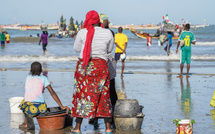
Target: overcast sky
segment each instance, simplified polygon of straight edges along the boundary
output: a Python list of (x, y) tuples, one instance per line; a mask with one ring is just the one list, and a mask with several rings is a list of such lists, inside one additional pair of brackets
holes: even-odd
[(43, 22), (46, 23), (55, 23), (60, 20), (61, 14), (66, 18), (68, 23), (71, 16), (76, 20), (80, 21), (85, 19), (86, 13), (91, 10), (95, 10), (99, 13), (103, 13), (107, 15), (110, 19), (113, 24), (147, 24), (151, 23), (153, 24), (157, 24), (162, 21), (162, 15), (168, 14), (170, 21), (181, 24), (181, 19), (187, 20), (193, 24), (203, 24), (203, 19), (205, 19), (205, 22), (209, 24), (215, 24), (215, 0), (105, 0), (42, 0), (1, 0), (0, 24), (14, 24), (16, 21), (21, 24), (38, 24)]

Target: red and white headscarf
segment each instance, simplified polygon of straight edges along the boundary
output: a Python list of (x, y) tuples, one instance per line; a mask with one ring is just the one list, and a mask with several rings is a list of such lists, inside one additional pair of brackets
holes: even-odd
[(82, 66), (85, 70), (87, 66), (90, 59), (91, 49), (91, 45), (93, 38), (95, 30), (93, 26), (93, 24), (97, 24), (101, 22), (100, 21), (99, 14), (94, 10), (89, 11), (86, 15), (86, 18), (84, 24), (84, 28), (87, 28), (88, 31), (87, 34), (85, 45), (83, 52), (83, 62)]

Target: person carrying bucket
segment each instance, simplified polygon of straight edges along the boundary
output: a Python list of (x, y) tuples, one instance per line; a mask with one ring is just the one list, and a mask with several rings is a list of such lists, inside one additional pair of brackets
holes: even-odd
[(20, 103), (19, 107), (23, 112), (25, 116), (25, 120), (23, 124), (19, 125), (19, 128), (22, 128), (30, 130), (34, 130), (35, 128), (33, 120), (33, 118), (41, 113), (45, 112), (47, 110), (47, 106), (44, 99), (43, 95), (45, 88), (47, 88), (54, 100), (55, 100), (62, 110), (66, 109), (69, 107), (64, 107), (61, 102), (57, 95), (50, 84), (46, 76), (41, 75), (42, 71), (42, 65), (38, 62), (33, 62), (31, 65), (31, 67), (30, 74), (27, 76), (25, 84), (25, 93), (23, 101)]

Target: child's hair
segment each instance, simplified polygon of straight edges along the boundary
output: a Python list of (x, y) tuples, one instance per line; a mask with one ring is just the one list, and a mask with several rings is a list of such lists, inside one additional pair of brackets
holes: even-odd
[(30, 73), (33, 77), (33, 75), (38, 75), (39, 77), (42, 71), (42, 67), (41, 63), (38, 62), (34, 62), (31, 64), (31, 68)]

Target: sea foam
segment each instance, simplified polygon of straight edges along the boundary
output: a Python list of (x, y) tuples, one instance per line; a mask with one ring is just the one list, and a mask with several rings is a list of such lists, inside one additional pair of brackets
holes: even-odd
[[(44, 62), (69, 62), (76, 61), (78, 60), (78, 56), (42, 56), (32, 55), (34, 56), (24, 55), (17, 56), (11, 55), (2, 55), (4, 56), (0, 56), (0, 62), (31, 62), (35, 61)], [(151, 55), (153, 56), (147, 55), (143, 56), (143, 55), (138, 56), (134, 56), (128, 55), (126, 57), (126, 61), (176, 61), (180, 60), (180, 58), (179, 54), (170, 54), (170, 56), (162, 55)], [(213, 61), (215, 60), (215, 55), (194, 55), (190, 58), (193, 60), (202, 61), (202, 60)]]

